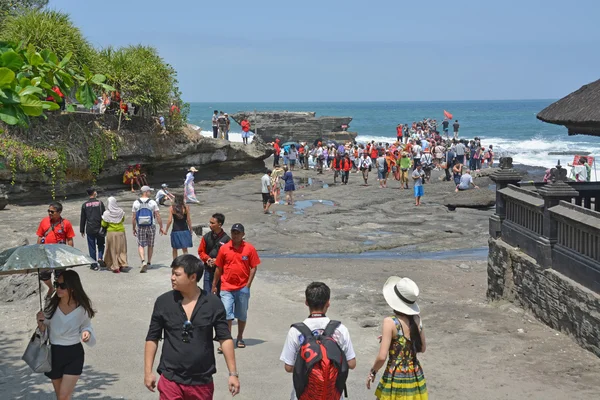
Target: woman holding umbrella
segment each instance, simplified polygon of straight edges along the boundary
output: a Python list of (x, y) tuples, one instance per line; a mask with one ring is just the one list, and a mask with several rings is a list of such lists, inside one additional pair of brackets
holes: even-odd
[(91, 323), (95, 313), (90, 300), (83, 289), (79, 276), (74, 270), (67, 270), (62, 273), (55, 282), (56, 293), (50, 300), (44, 311), (40, 311), (37, 315), (38, 327), (40, 331), (45, 332), (48, 328), (51, 347), (52, 370), (44, 374), (52, 380), (57, 399), (70, 399), (83, 369), (84, 359), (84, 351), (81, 341), (93, 347), (96, 341)]

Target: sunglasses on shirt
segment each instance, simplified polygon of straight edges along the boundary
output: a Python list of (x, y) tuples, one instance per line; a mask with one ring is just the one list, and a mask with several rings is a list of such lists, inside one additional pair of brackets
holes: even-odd
[(184, 322), (183, 326), (182, 337), (182, 341), (185, 343), (190, 343), (190, 337), (192, 337), (192, 334), (193, 326), (190, 320)]
[(56, 281), (53, 284), (54, 288), (59, 289), (63, 289), (63, 290), (68, 288), (67, 284), (64, 282), (61, 283)]

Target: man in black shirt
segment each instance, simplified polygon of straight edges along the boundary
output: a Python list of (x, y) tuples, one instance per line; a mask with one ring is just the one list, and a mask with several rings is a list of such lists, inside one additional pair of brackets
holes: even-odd
[(460, 123), (459, 125), (458, 120), (455, 120), (455, 123), (453, 124), (454, 138), (454, 139), (458, 139)]
[[(172, 271), (171, 280), (173, 290), (162, 295), (156, 300), (146, 340), (144, 355), (144, 384), (151, 391), (159, 390), (161, 399), (179, 399), (212, 400), (214, 391), (212, 375), (216, 373), (213, 340), (213, 335), (220, 342), (229, 373), (229, 391), (234, 396), (239, 393), (240, 387), (236, 366), (233, 341), (227, 323), (225, 309), (219, 298), (199, 288), (197, 284), (203, 273), (202, 262), (194, 256), (188, 254), (177, 257), (171, 264)], [(156, 378), (152, 370), (159, 340), (165, 335), (160, 362), (157, 371), (161, 376), (157, 387)]]
[[(218, 253), (221, 246), (232, 240), (222, 228), (225, 221), (225, 216), (220, 213), (214, 213), (209, 221), (210, 231), (202, 237), (198, 250), (198, 255), (203, 262), (205, 267), (204, 274), (204, 289), (211, 293), (212, 286), (216, 282), (213, 282), (216, 268), (215, 261)], [(221, 284), (220, 281), (216, 283), (217, 291), (216, 295), (220, 297), (220, 288)]]
[(89, 254), (92, 259), (97, 260), (98, 264), (92, 264), (91, 268), (98, 271), (99, 267), (105, 268), (105, 264), (103, 258), (105, 247), (105, 239), (104, 235), (100, 234), (102, 217), (105, 210), (103, 202), (97, 199), (97, 192), (93, 187), (86, 190), (89, 198), (81, 207), (80, 224), (80, 232), (83, 238), (87, 233), (87, 239)]

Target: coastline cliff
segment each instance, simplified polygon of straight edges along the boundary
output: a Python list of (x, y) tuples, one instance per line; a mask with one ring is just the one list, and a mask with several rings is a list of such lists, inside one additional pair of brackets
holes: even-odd
[(256, 112), (247, 111), (235, 113), (231, 116), (239, 125), (243, 119), (247, 119), (251, 124), (251, 131), (258, 135), (264, 142), (272, 142), (276, 139), (280, 139), (283, 142), (291, 141), (312, 143), (317, 139), (332, 140), (343, 142), (356, 139), (357, 133), (347, 131), (352, 120), (352, 117), (341, 117), (325, 116), (317, 117), (315, 112), (260, 111)]

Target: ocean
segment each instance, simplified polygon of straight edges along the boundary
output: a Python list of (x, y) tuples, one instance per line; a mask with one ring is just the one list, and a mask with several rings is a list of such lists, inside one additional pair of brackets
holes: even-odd
[[(465, 138), (481, 137), (483, 146), (494, 145), (496, 159), (502, 156), (512, 156), (515, 163), (548, 168), (555, 166), (559, 158), (562, 165), (573, 161), (573, 156), (555, 156), (547, 153), (561, 151), (587, 151), (593, 155), (600, 154), (600, 139), (589, 136), (568, 136), (566, 128), (542, 122), (536, 119), (536, 114), (556, 100), (507, 100), (503, 101), (386, 102), (363, 102), (249, 103), (192, 103), (188, 122), (199, 127), (203, 135), (212, 136), (211, 125), (211, 117), (214, 110), (222, 110), (230, 114), (240, 111), (315, 111), (317, 116), (349, 116), (353, 118), (348, 130), (358, 132), (357, 141), (391, 142), (395, 140), (396, 132), (395, 128), (398, 123), (410, 123), (427, 118), (437, 118), (440, 129), (444, 110), (450, 111), (460, 124), (460, 137)], [(232, 120), (230, 139), (241, 142), (241, 128)]]

